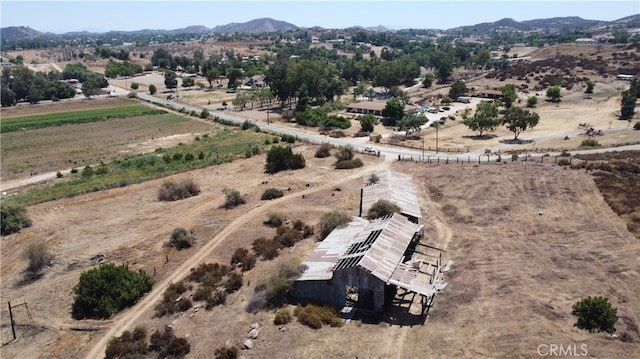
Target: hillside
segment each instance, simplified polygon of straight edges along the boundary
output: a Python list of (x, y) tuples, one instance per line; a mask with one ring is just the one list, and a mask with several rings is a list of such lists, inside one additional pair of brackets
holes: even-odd
[(244, 23), (232, 23), (225, 25), (217, 26), (211, 31), (218, 33), (234, 33), (238, 32), (253, 33), (276, 32), (284, 32), (299, 29), (296, 25), (282, 21), (276, 20), (269, 18), (263, 18), (259, 19), (255, 19)]
[(6, 41), (13, 41), (28, 38), (32, 38), (40, 36), (44, 34), (44, 33), (38, 31), (27, 26), (15, 26), (11, 27), (5, 27), (0, 29), (0, 38), (3, 42)]

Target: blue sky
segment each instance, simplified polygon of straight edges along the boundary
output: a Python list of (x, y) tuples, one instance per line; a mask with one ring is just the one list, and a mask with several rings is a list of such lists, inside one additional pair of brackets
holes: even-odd
[(74, 31), (92, 31), (103, 32), (113, 30), (174, 29), (195, 25), (213, 27), (234, 22), (239, 23), (258, 18), (266, 17), (289, 22), (301, 27), (321, 26), (327, 28), (341, 28), (353, 26), (373, 26), (382, 25), (393, 29), (404, 28), (426, 28), (445, 29), (484, 22), (491, 22), (508, 17), (519, 21), (564, 16), (575, 16), (595, 20), (612, 20), (640, 13), (640, 0), (608, 1), (571, 0), (567, 1), (539, 0), (535, 1), (506, 0), (469, 0), (465, 1), (451, 0), (378, 1), (374, 0), (337, 1), (333, 0), (310, 1), (306, 0), (290, 1), (247, 0), (225, 1), (211, 0), (189, 1), (118, 0), (104, 1), (85, 0), (81, 1), (8, 1), (2, 0), (0, 4), (1, 20), (0, 26), (29, 26), (39, 31), (59, 33)]

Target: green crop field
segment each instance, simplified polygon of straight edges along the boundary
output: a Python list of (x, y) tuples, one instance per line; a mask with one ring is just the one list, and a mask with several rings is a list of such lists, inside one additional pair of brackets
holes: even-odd
[(102, 121), (117, 118), (125, 118), (149, 115), (154, 115), (166, 113), (166, 111), (157, 109), (152, 109), (146, 106), (135, 104), (136, 105), (99, 109), (75, 111), (46, 114), (42, 114), (5, 119), (0, 121), (0, 133), (5, 133), (19, 131), (27, 129), (36, 129), (48, 127)]

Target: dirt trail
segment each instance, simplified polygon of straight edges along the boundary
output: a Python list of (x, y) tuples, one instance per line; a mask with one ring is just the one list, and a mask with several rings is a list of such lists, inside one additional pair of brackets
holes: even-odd
[(195, 254), (192, 258), (181, 265), (175, 272), (160, 283), (156, 284), (153, 290), (136, 305), (120, 317), (115, 319), (112, 326), (85, 356), (87, 359), (102, 358), (106, 350), (106, 346), (110, 338), (120, 335), (123, 331), (128, 330), (135, 321), (144, 313), (151, 309), (162, 296), (169, 284), (179, 281), (189, 273), (191, 268), (197, 265), (213, 252), (212, 251), (230, 235), (236, 231), (251, 218), (263, 215), (273, 207), (281, 204), (292, 198), (328, 189), (339, 184), (353, 180), (384, 169), (389, 166), (389, 162), (385, 161), (367, 168), (362, 171), (340, 179), (329, 182), (323, 185), (292, 194), (264, 203), (258, 203), (237, 218), (217, 234)]

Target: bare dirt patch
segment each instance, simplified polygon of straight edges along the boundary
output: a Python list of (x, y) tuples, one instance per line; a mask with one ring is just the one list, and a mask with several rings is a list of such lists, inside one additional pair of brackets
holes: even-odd
[[(227, 343), (240, 345), (253, 321), (262, 326), (254, 349), (241, 353), (246, 357), (422, 357), (426, 352), (435, 357), (536, 356), (536, 347), (541, 343), (588, 344), (589, 354), (599, 357), (633, 357), (634, 345), (609, 338), (607, 334), (589, 333), (575, 328), (570, 305), (586, 295), (607, 295), (624, 319), (617, 324), (618, 333), (628, 332), (638, 341), (639, 301), (633, 291), (640, 277), (637, 259), (640, 254), (640, 244), (603, 200), (589, 174), (548, 164), (542, 166), (529, 164), (435, 165), (393, 163), (392, 168), (413, 175), (425, 216), (424, 221), (428, 240), (447, 249), (444, 262), (450, 259), (455, 263), (444, 277), (450, 284), (437, 298), (424, 327), (352, 322), (340, 328), (310, 329), (294, 322), (281, 329), (272, 324), (274, 312), (246, 313), (245, 308), (255, 288), (281, 260), (301, 257), (313, 248), (313, 240), (304, 240), (273, 261), (261, 262), (244, 276), (245, 287), (229, 296), (227, 303), (210, 311), (201, 309), (154, 320), (151, 298), (160, 296), (169, 279), (200, 261), (227, 263), (235, 247), (248, 246), (256, 236), (271, 237), (273, 229), (261, 225), (268, 211), (284, 212), (289, 218), (314, 223), (324, 211), (341, 208), (355, 215), (362, 178), (367, 172), (390, 164), (366, 158), (367, 166), (360, 170), (338, 171), (332, 169), (333, 158), (313, 159), (315, 148), (296, 147), (304, 153), (309, 165), (303, 170), (267, 175), (263, 173), (264, 155), (178, 175), (171, 178), (192, 178), (202, 186), (202, 194), (173, 204), (156, 201), (160, 180), (28, 207), (35, 226), (3, 239), (2, 262), (2, 301), (27, 301), (37, 330), (19, 329), (20, 339), (10, 343), (10, 329), (3, 319), (2, 352), (9, 357), (85, 357), (112, 325), (120, 329), (141, 324), (154, 329), (170, 323), (178, 336), (186, 336), (191, 344), (191, 357), (203, 357)], [(70, 319), (71, 291), (81, 271), (92, 267), (91, 257), (103, 253), (108, 260), (156, 273), (157, 287), (139, 305), (105, 321), (74, 321)], [(26, 264), (20, 257), (22, 247), (34, 240), (44, 240), (57, 258), (41, 280), (23, 288), (15, 286)], [(194, 248), (179, 252), (161, 247), (177, 226), (195, 230), (197, 240)], [(221, 209), (226, 188), (237, 188), (247, 200), (247, 204), (232, 210)], [(265, 187), (283, 188), (286, 196), (275, 203), (258, 200)], [(18, 313), (17, 322), (24, 325), (25, 313)]]

